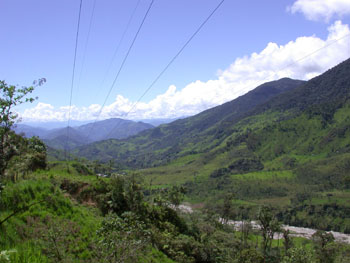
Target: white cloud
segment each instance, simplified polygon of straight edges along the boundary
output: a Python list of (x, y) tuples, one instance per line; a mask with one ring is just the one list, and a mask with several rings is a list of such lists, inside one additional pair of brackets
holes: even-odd
[(338, 17), (338, 18), (350, 13), (350, 0), (297, 0), (292, 6), (287, 8), (287, 10), (293, 13), (300, 12), (304, 14), (307, 19), (316, 21), (323, 20), (329, 22), (332, 17)]
[[(275, 43), (270, 43), (259, 53), (254, 53), (249, 56), (238, 58), (225, 70), (219, 71), (217, 79), (204, 82), (198, 80), (189, 84), (180, 91), (172, 84), (164, 94), (159, 95), (148, 103), (143, 102), (139, 103), (132, 109), (134, 102), (118, 94), (114, 102), (103, 109), (100, 119), (116, 117), (133, 119), (154, 118), (169, 118), (192, 115), (225, 102), (235, 99), (265, 82), (286, 77), (307, 80), (320, 74), (349, 57), (349, 27), (338, 21), (328, 27), (329, 33), (327, 39), (323, 40), (315, 36), (301, 37), (284, 45), (279, 45)], [(33, 108), (25, 110), (20, 116), (25, 120), (58, 120), (62, 121), (67, 119), (69, 107), (55, 108), (48, 104), (40, 103)], [(94, 120), (102, 108), (99, 104), (94, 104), (87, 107), (78, 108), (72, 105), (71, 118), (75, 120)], [(125, 116), (131, 110), (130, 114)]]

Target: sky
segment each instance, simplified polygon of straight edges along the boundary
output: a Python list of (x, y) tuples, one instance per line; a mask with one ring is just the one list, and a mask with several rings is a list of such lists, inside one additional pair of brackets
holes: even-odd
[[(80, 0), (49, 1), (45, 0), (0, 0), (0, 79), (11, 85), (30, 86), (35, 79), (46, 78), (47, 82), (42, 86), (36, 88), (32, 95), (39, 98), (32, 104), (23, 104), (16, 109), (23, 121), (67, 121), (68, 115), (73, 120), (81, 121), (119, 117), (129, 119), (175, 118), (193, 115), (241, 96), (263, 83), (285, 77), (307, 80), (320, 74), (350, 57), (350, 0), (254, 0), (238, 1), (226, 0), (159, 79), (144, 96), (140, 98), (156, 78), (218, 4), (222, 0), (155, 0), (121, 70), (120, 66), (126, 54), (152, 0), (83, 0), (81, 13), (73, 90), (71, 84)], [(71, 90), (72, 94), (72, 105), (69, 113)]]

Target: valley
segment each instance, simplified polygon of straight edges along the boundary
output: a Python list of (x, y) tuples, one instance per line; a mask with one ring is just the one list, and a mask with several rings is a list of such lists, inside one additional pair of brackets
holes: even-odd
[(15, 126), (16, 113), (10, 111), (12, 103), (26, 103), (18, 100), (30, 95), (34, 87), (18, 89), (1, 81), (2, 100), (0, 178), (0, 262), (31, 262), (36, 263), (59, 262), (152, 262), (187, 263), (204, 262), (241, 263), (245, 262), (320, 263), (349, 262), (350, 202), (350, 58), (324, 73), (307, 81), (285, 78), (265, 83), (235, 99), (195, 115), (154, 126), (146, 123), (114, 118), (73, 127), (59, 128), (49, 130), (21, 125)]

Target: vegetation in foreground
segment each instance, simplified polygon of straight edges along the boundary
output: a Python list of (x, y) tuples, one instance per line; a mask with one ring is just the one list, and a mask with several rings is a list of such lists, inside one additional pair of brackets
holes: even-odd
[(1, 262), (345, 262), (350, 259), (348, 253), (348, 245), (335, 243), (332, 235), (319, 231), (309, 240), (291, 237), (290, 232), (283, 232), (282, 240), (273, 240), (274, 233), (282, 231), (277, 217), (271, 208), (261, 206), (256, 216), (261, 229), (253, 229), (248, 220), (237, 230), (225, 223), (235, 206), (230, 196), (226, 198), (223, 206), (218, 208), (218, 214), (210, 210), (195, 211), (191, 213), (182, 213), (178, 207), (184, 197), (183, 189), (176, 187), (166, 190), (160, 190), (152, 196), (135, 175), (116, 175), (109, 178), (96, 178), (96, 176), (78, 174), (73, 161), (69, 166), (69, 173), (62, 167), (56, 166), (50, 170), (41, 170), (25, 175), (21, 175), (15, 183), (9, 178), (3, 178), (4, 185), (1, 195), (0, 205), (1, 215), (0, 229)]
[[(154, 164), (168, 164), (133, 172), (126, 169), (122, 175), (123, 164), (76, 161), (63, 165), (59, 162), (46, 163), (46, 146), (37, 138), (26, 139), (10, 131), (16, 117), (10, 112), (15, 98), (19, 98), (18, 103), (33, 89), (17, 89), (2, 82), (1, 156), (0, 239), (0, 260), (6, 262), (349, 262), (349, 245), (336, 243), (331, 234), (319, 231), (309, 240), (292, 238), (288, 232), (283, 232), (283, 240), (273, 240), (274, 234), (281, 231), (280, 222), (319, 228), (329, 230), (349, 231), (348, 179), (349, 163), (349, 102), (345, 95), (349, 76), (345, 75), (350, 63), (346, 62), (341, 67), (331, 71), (294, 93), (283, 95), (259, 106), (260, 110), (251, 115), (235, 119), (233, 127), (227, 119), (214, 128), (210, 126), (205, 134), (211, 134), (210, 138), (187, 144), (178, 149), (168, 148), (166, 154), (161, 150), (154, 154), (165, 157), (175, 151), (174, 158), (158, 160)], [(188, 214), (180, 213), (178, 206), (184, 199), (204, 207), (199, 211)], [(314, 87), (319, 90), (317, 103), (311, 103), (303, 92)], [(239, 229), (235, 229), (227, 223), (231, 219), (248, 220)], [(339, 80), (335, 82), (336, 95), (326, 89), (328, 80)], [(254, 218), (260, 226), (260, 230), (253, 229), (249, 222)], [(329, 104), (322, 100), (323, 93), (334, 99)], [(95, 177), (95, 173), (100, 171), (104, 174), (110, 174), (110, 178)], [(151, 135), (159, 140), (163, 136), (154, 129)], [(286, 96), (292, 103), (282, 104)], [(262, 204), (270, 204), (273, 208)]]

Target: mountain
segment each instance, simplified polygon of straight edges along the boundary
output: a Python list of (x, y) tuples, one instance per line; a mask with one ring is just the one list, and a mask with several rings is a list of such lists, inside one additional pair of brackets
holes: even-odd
[(263, 104), (278, 94), (292, 90), (304, 83), (303, 81), (285, 78), (280, 80), (266, 83), (236, 99), (188, 118), (182, 119), (142, 132), (137, 135), (124, 140), (111, 140), (95, 143), (78, 148), (75, 153), (80, 156), (82, 156), (92, 159), (100, 159), (105, 160), (112, 159), (116, 159), (125, 165), (133, 167), (146, 167), (163, 164), (173, 159), (190, 154), (205, 152), (219, 144), (233, 131), (229, 129), (222, 129), (222, 124), (226, 123), (230, 123), (230, 127), (243, 118), (257, 106)]
[[(43, 122), (35, 121), (31, 121), (29, 122), (22, 122), (21, 125), (24, 124), (31, 127), (44, 128), (42, 129), (50, 130), (54, 129), (63, 128), (67, 126), (67, 121), (41, 121)], [(71, 120), (70, 122), (70, 126), (79, 126), (93, 122), (91, 121), (93, 120), (83, 121)]]
[(147, 123), (141, 122), (136, 122), (129, 120), (125, 120), (117, 118), (113, 118), (93, 123), (91, 123), (74, 128), (83, 135), (89, 138), (89, 141), (97, 141), (104, 140), (112, 138), (117, 139), (121, 139), (129, 137), (136, 134), (140, 132), (155, 127), (152, 125)]
[(137, 122), (115, 118), (114, 118), (74, 127), (69, 127), (69, 138), (67, 141), (67, 127), (47, 130), (42, 128), (34, 127), (24, 124), (18, 124), (15, 128), (16, 133), (24, 133), (26, 137), (38, 136), (49, 146), (55, 149), (64, 149), (66, 146), (70, 149), (93, 142), (112, 138), (121, 139), (129, 137), (147, 129), (154, 128), (151, 124), (141, 122)]
[(165, 118), (149, 119), (143, 119), (139, 120), (139, 121), (153, 125), (155, 127), (159, 126), (160, 125), (170, 123), (178, 119), (181, 119), (186, 117), (181, 117), (179, 118)]
[(284, 111), (292, 109), (295, 111), (301, 112), (306, 110), (315, 105), (328, 105), (341, 104), (348, 100), (350, 87), (349, 85), (350, 73), (350, 60), (348, 59), (335, 67), (326, 71), (325, 73), (308, 81), (308, 82), (294, 90), (286, 92), (272, 99), (267, 103), (258, 107), (255, 111), (255, 113), (268, 110), (270, 109)]
[(20, 123), (22, 124), (16, 124), (14, 128), (14, 131), (18, 134), (24, 134), (24, 136), (28, 138), (30, 137), (37, 136), (42, 138), (43, 137), (47, 134), (48, 130), (43, 128), (37, 127), (33, 127), (29, 125), (24, 124)]
[(135, 136), (121, 140), (108, 140), (78, 147), (74, 154), (92, 159), (108, 160), (113, 159), (118, 166), (123, 165), (126, 169), (135, 168), (133, 172), (141, 176), (143, 181), (154, 189), (175, 186), (183, 186), (186, 190), (186, 195), (190, 202), (203, 204), (211, 211), (221, 212), (227, 196), (234, 196), (232, 216), (240, 219), (254, 217), (260, 205), (268, 205), (279, 211), (278, 218), (286, 224), (326, 230), (350, 232), (350, 224), (348, 220), (350, 184), (350, 60), (347, 60), (323, 74), (306, 82), (285, 79), (265, 84), (237, 99), (189, 118), (183, 119), (142, 132)]
[(85, 136), (74, 128), (72, 127), (68, 127), (64, 128), (56, 129), (50, 131), (43, 137), (43, 141), (44, 141), (46, 145), (54, 149), (66, 149), (64, 148), (72, 149), (79, 146), (83, 145), (87, 143), (87, 137)]

